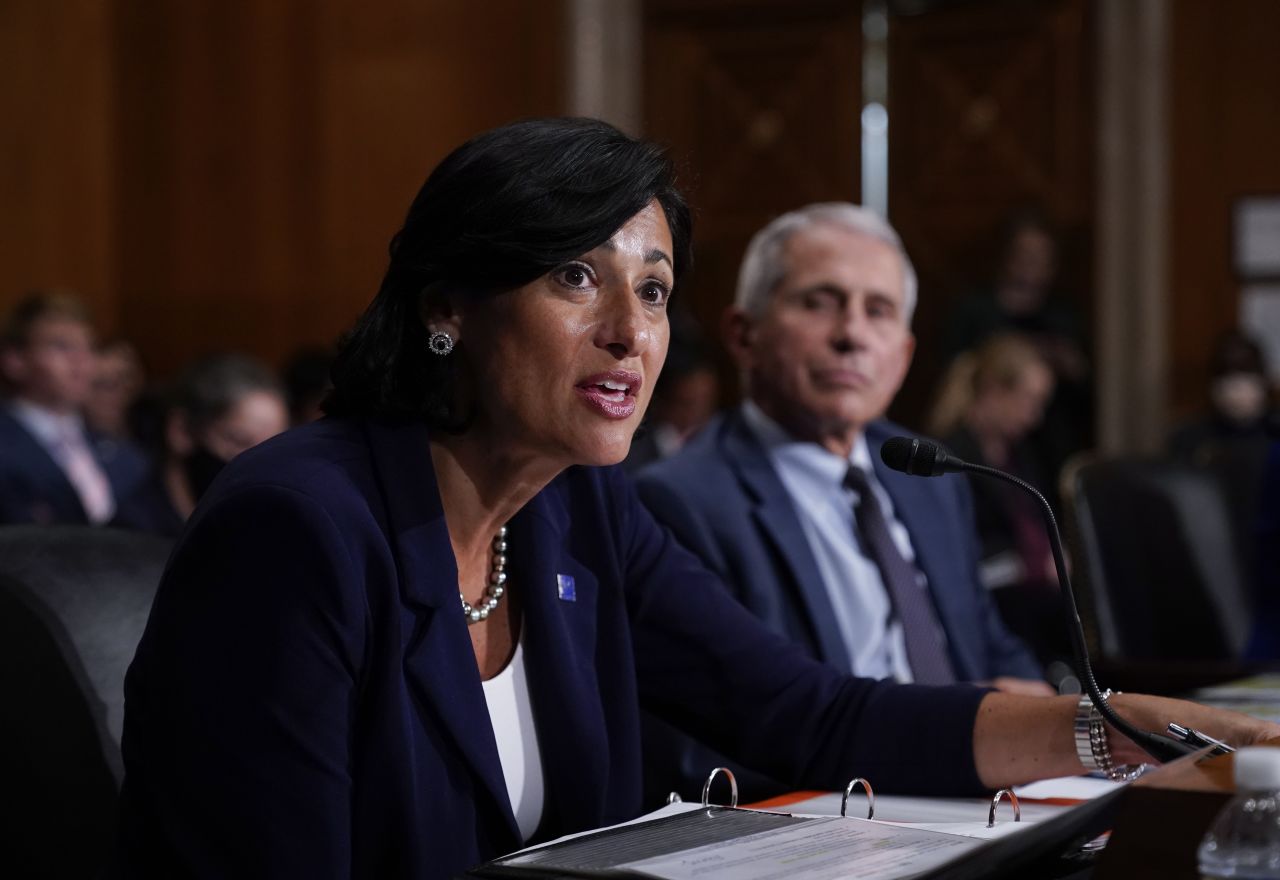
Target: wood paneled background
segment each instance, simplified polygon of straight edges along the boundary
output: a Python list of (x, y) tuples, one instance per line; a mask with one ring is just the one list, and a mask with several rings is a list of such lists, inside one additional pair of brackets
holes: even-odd
[(22, 0), (0, 5), (0, 110), (5, 119), (0, 166), (5, 208), (0, 218), (0, 308), (31, 287), (58, 283), (81, 290), (94, 307), (103, 330), (135, 340), (154, 374), (167, 374), (201, 352), (238, 347), (278, 363), (300, 345), (328, 343), (345, 330), (377, 289), (389, 240), (426, 173), (448, 150), (478, 131), (516, 118), (564, 112), (564, 24), (560, 3), (490, 0), (483, 5), (399, 0), (369, 4), (345, 0), (183, 0), (60, 0), (56, 4)]
[(1236, 197), (1260, 194), (1280, 197), (1280, 4), (1266, 0), (1235, 0), (1217, 4), (1176, 0), (1171, 33), (1170, 167), (1171, 191), (1169, 294), (1171, 319), (1169, 346), (1173, 376), (1171, 401), (1175, 416), (1184, 416), (1207, 405), (1206, 375), (1212, 350), (1217, 339), (1237, 322), (1240, 282), (1232, 269), (1231, 210)]
[[(722, 311), (733, 299), (739, 262), (751, 235), (776, 215), (809, 202), (858, 199), (861, 90), (861, 11), (858, 3), (823, 0), (648, 0), (644, 6), (644, 133), (669, 147), (683, 171), (683, 183), (695, 213), (695, 270), (679, 296), (714, 343), (718, 338)], [(726, 357), (721, 359), (723, 385), (732, 390), (738, 381)]]
[[(11, 0), (0, 12), (0, 310), (33, 286), (62, 285), (84, 292), (105, 332), (136, 339), (152, 372), (162, 375), (207, 349), (241, 347), (277, 363), (299, 345), (328, 342), (345, 329), (374, 292), (384, 265), (386, 244), (425, 173), (449, 148), (478, 130), (518, 117), (566, 111), (567, 31), (564, 2), (401, 0), (361, 5), (352, 0), (185, 0)], [(929, 343), (944, 303), (990, 266), (990, 235), (1006, 208), (1033, 198), (1068, 232), (1065, 285), (1088, 315), (1095, 197), (1092, 20), (1099, 0), (964, 0), (930, 5), (922, 16), (894, 16), (891, 25), (891, 207), (925, 282), (920, 318), (921, 361), (904, 400), (923, 398), (930, 380)], [(713, 334), (747, 236), (772, 215), (810, 200), (858, 197), (861, 8), (848, 0), (648, 0), (639, 3), (645, 133), (674, 147), (698, 215), (698, 267), (682, 298)], [(1280, 77), (1280, 5), (1267, 0), (1173, 0), (1168, 64), (1170, 149), (1169, 340), (1176, 416), (1202, 401), (1203, 374), (1216, 334), (1236, 320), (1238, 285), (1230, 266), (1230, 204), (1237, 195), (1280, 191), (1280, 117), (1273, 106)]]
[(915, 323), (918, 351), (909, 379), (895, 404), (895, 415), (910, 424), (920, 424), (945, 364), (940, 348), (944, 324), (958, 300), (989, 288), (995, 268), (1000, 230), (1010, 214), (1030, 208), (1043, 212), (1062, 237), (1058, 291), (1088, 321), (1092, 308), (1092, 262), (1087, 244), (1093, 231), (1094, 185), (1092, 150), (1094, 127), (1092, 73), (1095, 62), (1088, 0), (989, 0), (985, 2), (940, 4), (933, 11), (893, 17), (890, 26), (889, 78), (890, 216), (911, 254), (920, 279), (920, 304)]

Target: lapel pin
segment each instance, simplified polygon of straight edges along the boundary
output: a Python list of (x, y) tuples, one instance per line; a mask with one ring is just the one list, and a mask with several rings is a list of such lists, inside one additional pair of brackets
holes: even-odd
[(572, 575), (558, 574), (557, 579), (558, 596), (562, 601), (575, 602), (576, 600), (575, 580)]

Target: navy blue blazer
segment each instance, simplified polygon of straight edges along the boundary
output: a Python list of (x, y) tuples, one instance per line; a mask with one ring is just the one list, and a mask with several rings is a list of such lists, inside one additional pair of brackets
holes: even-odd
[[(804, 645), (810, 655), (848, 672), (851, 666), (821, 574), (788, 491), (738, 410), (720, 416), (678, 454), (641, 472), (637, 479), (638, 493), (657, 519), (725, 581), (738, 600), (778, 632)], [(876, 475), (893, 501), (895, 513), (909, 533), (919, 567), (924, 573), (947, 639), (952, 666), (960, 681), (979, 681), (1002, 675), (1039, 678), (1044, 674), (1026, 645), (1006, 629), (978, 574), (980, 547), (974, 524), (971, 490), (962, 475), (925, 479), (891, 471), (880, 459), (880, 448), (889, 437), (909, 432), (883, 420), (869, 425), (866, 434)]]
[[(174, 550), (126, 684), (122, 821), (116, 871), (127, 877), (443, 878), (520, 845), (457, 589), (457, 573), (423, 428), (331, 419), (280, 436), (240, 456), (216, 479)], [(976, 689), (903, 686), (842, 676), (762, 626), (647, 514), (621, 470), (574, 468), (552, 481), (510, 524), (509, 572), (523, 603), (522, 635), (547, 794), (539, 839), (626, 819), (660, 804), (642, 803), (639, 722), (641, 706), (796, 785), (832, 790), (859, 773), (887, 791), (969, 793), (982, 789), (973, 765), (972, 725), (982, 693)], [(562, 575), (575, 580), (572, 600), (556, 589)]]
[[(0, 406), (0, 524), (34, 523), (39, 524), (88, 524), (88, 518), (78, 494), (60, 467), (43, 446), (6, 407)], [(129, 495), (143, 480), (147, 471), (147, 460), (133, 445), (86, 431), (86, 440), (108, 479), (117, 502)]]

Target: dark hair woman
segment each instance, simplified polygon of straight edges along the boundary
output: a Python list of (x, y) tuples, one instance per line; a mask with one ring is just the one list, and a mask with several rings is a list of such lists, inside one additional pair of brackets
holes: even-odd
[[(643, 414), (667, 347), (666, 301), (688, 261), (689, 216), (660, 152), (597, 121), (549, 120), (519, 123), (477, 137), (448, 157), (427, 180), (394, 244), (387, 280), (340, 356), (328, 417), (239, 456), (206, 494), (170, 561), (128, 681), (120, 869), (129, 876), (447, 877), (523, 843), (633, 817), (641, 811), (640, 706), (796, 786), (835, 788), (858, 772), (886, 790), (958, 792), (1080, 770), (1071, 733), (1076, 700), (1018, 698), (969, 687), (922, 688), (844, 677), (763, 628), (648, 516), (617, 467)], [(1166, 701), (1130, 697), (1134, 719), (1153, 727), (1168, 712)], [(1238, 739), (1260, 735), (1260, 727), (1231, 716), (1205, 728)]]

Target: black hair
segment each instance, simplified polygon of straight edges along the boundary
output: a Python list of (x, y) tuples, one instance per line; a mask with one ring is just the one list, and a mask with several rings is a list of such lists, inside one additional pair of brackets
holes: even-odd
[(673, 270), (677, 281), (690, 264), (691, 219), (687, 204), (675, 185), (674, 166), (657, 146), (632, 138), (604, 122), (590, 119), (550, 118), (518, 122), (480, 134), (453, 151), (434, 169), (413, 201), (404, 224), (390, 243), (390, 264), (377, 295), (344, 341), (333, 369), (333, 389), (323, 406), (330, 415), (360, 415), (394, 421), (423, 420), (432, 427), (457, 428), (461, 422), (453, 401), (455, 357), (431, 354), (419, 309), (422, 293), (440, 291), (482, 296), (514, 289), (599, 246), (653, 199), (661, 205), (673, 239)]

